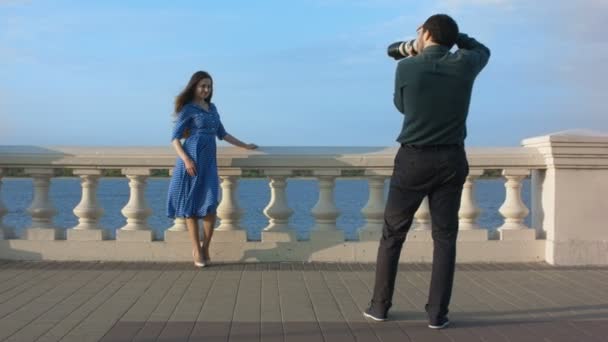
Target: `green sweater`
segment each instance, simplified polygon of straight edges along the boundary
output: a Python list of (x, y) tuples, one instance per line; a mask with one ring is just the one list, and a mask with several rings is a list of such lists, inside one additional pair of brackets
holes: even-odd
[(487, 63), (490, 55), (490, 50), (482, 44), (464, 34), (460, 34), (456, 43), (459, 49), (455, 53), (451, 53), (447, 47), (438, 45), (430, 46), (426, 48), (418, 55), (401, 60), (398, 64), (396, 72), (394, 102), (397, 109), (405, 116), (402, 129), (397, 141), (403, 144), (425, 145), (463, 144), (466, 136), (466, 120), (468, 112), (472, 89), (475, 78)]

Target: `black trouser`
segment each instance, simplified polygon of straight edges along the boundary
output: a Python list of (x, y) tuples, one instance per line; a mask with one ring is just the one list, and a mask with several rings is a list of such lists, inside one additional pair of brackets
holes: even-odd
[(430, 289), (426, 309), (430, 320), (434, 321), (447, 314), (453, 285), (458, 227), (458, 217), (462, 188), (469, 170), (464, 147), (458, 145), (416, 146), (404, 145), (399, 150), (395, 158), (393, 174), (390, 183), (389, 193), (384, 216), (383, 232), (378, 251), (375, 284), (372, 305), (379, 310), (387, 310), (391, 307), (399, 258), (403, 244), (412, 223), (414, 215), (424, 197), (428, 195), (432, 224), (432, 236), (434, 244), (433, 261)]

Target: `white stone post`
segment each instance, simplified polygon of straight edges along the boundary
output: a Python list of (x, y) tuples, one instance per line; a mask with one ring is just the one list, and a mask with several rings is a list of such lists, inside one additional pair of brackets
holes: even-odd
[(483, 174), (483, 169), (471, 169), (467, 177), (463, 188), (459, 213), (459, 232), (458, 239), (462, 241), (482, 241), (488, 239), (488, 231), (482, 228), (477, 224), (477, 220), (481, 212), (481, 211), (477, 204), (475, 197), (475, 180)]
[(50, 180), (54, 173), (54, 169), (26, 169), (25, 173), (31, 176), (33, 180), (34, 191), (32, 203), (27, 210), (30, 214), (32, 219), (32, 225), (26, 231), (26, 240), (60, 240), (65, 238), (65, 230), (54, 227), (52, 220), (53, 216), (56, 214), (56, 210), (52, 204), (49, 195)]
[(506, 194), (504, 203), (499, 209), (500, 214), (504, 217), (504, 224), (498, 229), (501, 240), (534, 240), (536, 236), (535, 231), (530, 229), (523, 223), (525, 218), (529, 215), (529, 210), (522, 201), (521, 194), (522, 181), (531, 173), (528, 169), (503, 169), (503, 176), (506, 178), (505, 187)]
[(334, 195), (336, 177), (341, 174), (340, 170), (331, 169), (329, 170), (314, 170), (313, 174), (317, 177), (319, 186), (319, 195), (318, 200), (311, 212), (315, 220), (315, 224), (311, 230), (310, 235), (310, 240), (335, 241), (344, 242), (344, 232), (336, 227), (336, 221), (340, 213), (335, 204)]
[(386, 203), (385, 198), (385, 182), (392, 172), (391, 170), (377, 170), (369, 169), (364, 171), (368, 181), (369, 196), (367, 204), (361, 211), (366, 221), (365, 225), (358, 230), (359, 240), (371, 240), (376, 241), (381, 237), (384, 221), (384, 212)]
[(187, 227), (185, 218), (178, 217), (174, 219), (174, 225), (167, 229), (167, 231), (176, 232), (187, 232)]
[[(164, 241), (167, 243), (172, 243), (176, 242), (180, 243), (185, 242), (189, 242), (190, 238), (187, 227), (186, 220), (185, 218), (177, 217), (173, 221), (173, 225), (169, 228), (164, 231)], [(199, 233), (202, 234), (202, 220), (199, 220)]]
[(286, 193), (286, 183), (287, 177), (291, 175), (291, 170), (272, 169), (263, 171), (270, 179), (269, 185), (271, 190), (271, 198), (269, 203), (263, 212), (269, 218), (269, 223), (262, 232), (262, 242), (269, 241), (296, 241), (296, 236), (294, 228), (289, 225), (289, 217), (293, 214), (293, 210), (288, 207)]
[(237, 192), (241, 173), (241, 169), (220, 169), (219, 174), (221, 181), (221, 186), (222, 192), (221, 201), (217, 209), (217, 215), (220, 220), (220, 224), (216, 229), (214, 233), (214, 240), (220, 242), (247, 242), (247, 233), (240, 225), (240, 220), (243, 215), (243, 210), (239, 205)]
[(2, 200), (2, 187), (3, 169), (0, 168), (0, 239), (5, 239), (16, 238), (16, 236), (14, 228), (8, 225), (4, 224), (3, 219), (8, 211)]
[(122, 174), (127, 176), (129, 180), (130, 193), (130, 197), (128, 202), (121, 212), (126, 218), (127, 224), (116, 231), (116, 239), (119, 241), (153, 241), (153, 235), (147, 222), (147, 218), (151, 215), (151, 210), (147, 205), (145, 197), (145, 190), (147, 179), (150, 174), (150, 169), (144, 168), (126, 168), (122, 170)]
[(414, 216), (414, 229), (412, 230), (419, 231), (429, 231), (432, 229), (431, 222), (431, 216), (428, 197), (424, 197), (424, 198)]
[(73, 209), (74, 214), (80, 219), (78, 225), (67, 231), (67, 236), (68, 240), (75, 240), (88, 241), (103, 240), (109, 237), (108, 231), (102, 228), (99, 224), (99, 220), (104, 211), (98, 203), (97, 196), (97, 188), (99, 179), (101, 175), (101, 170), (85, 169), (78, 169), (73, 171), (74, 175), (80, 176), (81, 181), (82, 195), (80, 203)]
[(524, 140), (523, 145), (527, 148), (538, 152), (544, 160), (546, 171), (538, 171), (534, 175), (532, 191), (542, 191), (534, 194), (532, 208), (538, 212), (533, 213), (534, 227), (545, 232), (545, 259), (548, 263), (558, 265), (608, 265), (608, 177), (608, 134), (578, 130), (580, 131), (568, 131)]
[(409, 234), (407, 235), (407, 239), (413, 241), (432, 241), (432, 235), (431, 214), (429, 205), (429, 201), (427, 196), (425, 196), (420, 205), (418, 209), (414, 215), (414, 221), (410, 230)]
[[(185, 218), (177, 217), (173, 221), (173, 225), (164, 231), (164, 240), (166, 243), (179, 242), (189, 242), (190, 240), (189, 234), (188, 232)], [(173, 172), (173, 167), (169, 171), (169, 175), (172, 176)]]

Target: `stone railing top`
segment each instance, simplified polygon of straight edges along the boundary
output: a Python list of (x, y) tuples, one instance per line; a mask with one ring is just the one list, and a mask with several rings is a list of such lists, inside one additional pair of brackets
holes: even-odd
[[(392, 168), (394, 158), (398, 147), (294, 147), (264, 146), (256, 150), (250, 151), (234, 147), (218, 147), (218, 167), (224, 168), (269, 169), (275, 168), (308, 169), (331, 168), (341, 169), (356, 168), (362, 169), (377, 168), (381, 169)], [(87, 168), (125, 168), (130, 167), (169, 168), (174, 165), (176, 155), (172, 147), (90, 147), (76, 146), (54, 147), (26, 146), (0, 146), (0, 167), (46, 167)], [(511, 147), (501, 148), (466, 148), (471, 168), (545, 168), (545, 163), (542, 155), (535, 148)]]
[(542, 155), (545, 160), (545, 164), (549, 167), (562, 168), (608, 168), (608, 134), (587, 130), (569, 130), (545, 136), (531, 138), (523, 140), (522, 144), (526, 147), (535, 149)]
[(573, 130), (569, 130), (553, 133), (548, 135), (530, 138), (523, 140), (522, 144), (527, 146), (532, 144), (555, 143), (588, 144), (599, 144), (608, 146), (608, 133), (604, 133), (590, 130), (577, 129)]

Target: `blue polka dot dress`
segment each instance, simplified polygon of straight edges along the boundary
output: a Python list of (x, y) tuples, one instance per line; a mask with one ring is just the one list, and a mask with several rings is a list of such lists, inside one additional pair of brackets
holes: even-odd
[(219, 183), (216, 154), (216, 138), (223, 139), (227, 134), (220, 120), (219, 114), (215, 105), (211, 102), (208, 112), (196, 104), (192, 103), (185, 105), (180, 112), (172, 133), (172, 140), (181, 138), (187, 129), (191, 135), (182, 143), (183, 149), (196, 165), (196, 176), (190, 176), (186, 171), (184, 162), (178, 157), (175, 164), (169, 187), (167, 205), (167, 216), (171, 218), (201, 217), (215, 213), (218, 205)]

